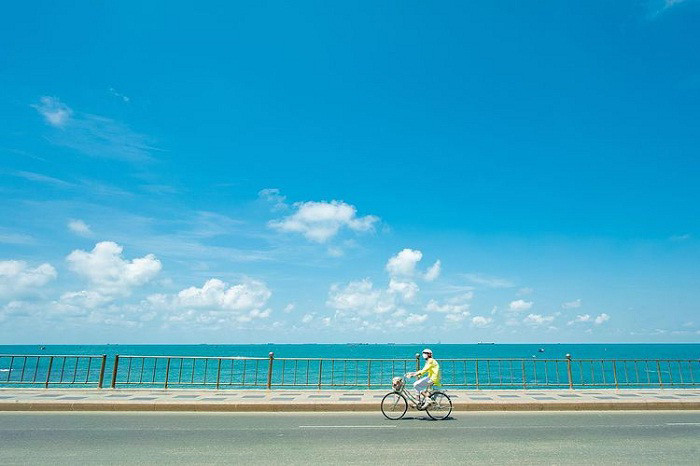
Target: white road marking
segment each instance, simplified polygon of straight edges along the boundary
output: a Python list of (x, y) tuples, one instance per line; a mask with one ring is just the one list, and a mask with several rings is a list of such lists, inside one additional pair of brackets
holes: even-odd
[(307, 425), (303, 426), (299, 426), (299, 428), (305, 428), (310, 429), (317, 428), (321, 429), (326, 428), (371, 428), (369, 429), (376, 428), (394, 428), (398, 426), (394, 425), (369, 425), (365, 426), (361, 425), (338, 425), (334, 426), (322, 425)]
[(666, 423), (666, 425), (673, 426), (700, 426), (700, 422), (685, 422), (687, 423), (681, 422), (677, 422), (675, 423)]

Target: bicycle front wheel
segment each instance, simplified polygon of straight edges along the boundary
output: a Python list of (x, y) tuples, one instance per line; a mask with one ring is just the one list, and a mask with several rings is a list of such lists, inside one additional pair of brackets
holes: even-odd
[(408, 408), (408, 402), (404, 396), (395, 392), (390, 392), (384, 396), (381, 402), (381, 411), (385, 417), (391, 420), (397, 420), (402, 418), (405, 414)]
[(443, 420), (448, 418), (452, 410), (452, 403), (449, 397), (445, 393), (439, 392), (434, 392), (431, 396), (432, 403), (427, 407), (426, 411), (430, 418), (437, 420)]

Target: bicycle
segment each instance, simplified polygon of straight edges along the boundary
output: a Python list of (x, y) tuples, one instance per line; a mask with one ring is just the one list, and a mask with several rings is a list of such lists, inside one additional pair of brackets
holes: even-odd
[(425, 408), (422, 407), (424, 400), (424, 395), (414, 396), (406, 387), (406, 382), (407, 374), (402, 377), (394, 377), (392, 380), (392, 386), (393, 390), (385, 395), (382, 399), (380, 407), (383, 414), (387, 419), (393, 420), (397, 420), (402, 418), (408, 410), (409, 402), (413, 408), (422, 411), (424, 409), (430, 418), (436, 420), (443, 420), (448, 418), (452, 410), (452, 402), (448, 395), (441, 391), (432, 391), (427, 395), (430, 400)]

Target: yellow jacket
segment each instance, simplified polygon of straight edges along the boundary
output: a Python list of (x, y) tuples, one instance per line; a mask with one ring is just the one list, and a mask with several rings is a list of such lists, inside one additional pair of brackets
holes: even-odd
[(440, 385), (441, 375), (440, 367), (438, 363), (434, 358), (427, 359), (424, 367), (420, 371), (416, 372), (416, 376), (421, 376), (427, 373), (434, 385)]

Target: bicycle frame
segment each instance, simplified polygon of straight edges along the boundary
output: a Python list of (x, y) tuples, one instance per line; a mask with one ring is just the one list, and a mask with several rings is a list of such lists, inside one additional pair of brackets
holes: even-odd
[[(422, 402), (423, 395), (422, 394), (417, 397), (412, 393), (412, 390), (407, 389), (407, 384), (408, 380), (406, 376), (403, 376), (403, 387), (399, 390), (394, 390), (394, 392), (402, 395), (407, 398), (408, 401), (412, 403), (414, 407), (420, 406)], [(434, 385), (431, 384), (427, 389), (425, 396), (429, 397), (434, 391)]]

